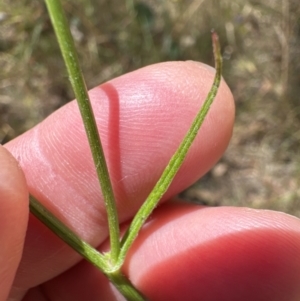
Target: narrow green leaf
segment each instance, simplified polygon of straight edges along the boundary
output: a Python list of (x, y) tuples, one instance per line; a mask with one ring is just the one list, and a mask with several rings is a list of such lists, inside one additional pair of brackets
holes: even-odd
[(137, 213), (124, 236), (121, 242), (121, 250), (118, 265), (119, 267), (123, 264), (125, 257), (128, 251), (135, 239), (142, 226), (157, 205), (159, 201), (167, 190), (183, 162), (191, 145), (195, 138), (204, 120), (217, 93), (221, 81), (222, 61), (218, 36), (215, 32), (212, 32), (212, 37), (216, 70), (216, 72), (212, 87), (201, 109), (195, 118), (189, 130), (184, 139), (164, 170), (160, 178), (144, 203)]

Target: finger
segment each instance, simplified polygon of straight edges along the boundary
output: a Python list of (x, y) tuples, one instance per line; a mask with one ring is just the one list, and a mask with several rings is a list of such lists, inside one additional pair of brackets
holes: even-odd
[[(174, 62), (150, 66), (123, 76), (90, 91), (92, 101), (116, 197), (120, 220), (124, 222), (133, 216), (152, 188), (189, 127), (193, 118), (207, 95), (213, 80), (214, 71), (201, 64), (190, 62)], [(25, 173), (30, 192), (86, 240), (94, 245), (100, 244), (107, 236), (106, 216), (102, 199), (85, 134), (76, 104), (72, 102), (56, 112), (38, 126), (7, 145), (8, 149), (17, 157)], [(231, 135), (234, 115), (233, 97), (223, 81), (221, 87), (207, 119), (187, 158), (165, 198), (175, 194), (189, 185), (202, 175), (212, 166), (225, 150)], [(79, 260), (78, 256), (52, 235), (33, 218), (31, 218), (22, 262), (16, 283), (18, 287), (30, 287), (51, 278), (65, 270)]]
[[(299, 300), (300, 292), (298, 281), (300, 269), (300, 221), (294, 217), (276, 212), (238, 208), (209, 208), (180, 203), (169, 203), (158, 208), (142, 230), (131, 250), (123, 270), (131, 280), (151, 301), (170, 300), (206, 301), (215, 300), (225, 301), (256, 300), (292, 301)], [(108, 301), (124, 300), (108, 282), (106, 278), (95, 268), (87, 262), (82, 262), (70, 270), (43, 285), (41, 290), (48, 300), (55, 301), (63, 300), (68, 301), (98, 300), (102, 299)], [(27, 300), (35, 300), (30, 298), (37, 290), (32, 290)]]
[(83, 260), (79, 263), (65, 272), (51, 280), (37, 287), (30, 289), (22, 301), (38, 301), (42, 300), (53, 301), (82, 301), (86, 300), (93, 301), (103, 300), (108, 301), (125, 301), (124, 297), (116, 289), (101, 272), (89, 263)]
[(133, 282), (149, 299), (154, 301), (167, 300), (206, 300), (235, 301), (246, 300), (271, 300), (276, 301), (284, 300), (288, 301), (299, 300), (300, 296), (299, 278), (300, 268), (300, 221), (294, 217), (277, 212), (252, 210), (244, 208), (200, 208), (195, 206), (178, 204), (162, 206), (143, 229), (136, 242), (133, 246), (125, 266), (125, 271)]
[(21, 258), (27, 225), (28, 217), (28, 193), (25, 178), (23, 173), (15, 160), (7, 150), (0, 146), (0, 164), (1, 168), (0, 179), (0, 300), (6, 300), (10, 289), (19, 263)]

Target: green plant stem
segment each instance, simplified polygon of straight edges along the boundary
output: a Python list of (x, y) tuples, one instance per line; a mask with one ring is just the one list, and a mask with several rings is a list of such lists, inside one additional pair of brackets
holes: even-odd
[(119, 255), (120, 247), (120, 240), (119, 225), (116, 205), (108, 170), (104, 155), (91, 104), (82, 73), (79, 64), (76, 51), (71, 33), (61, 4), (59, 0), (45, 0), (49, 13), (60, 47), (68, 72), (70, 81), (72, 85), (78, 104), (84, 124), (91, 150), (97, 173), (100, 183), (108, 217), (111, 251), (111, 261), (112, 265), (116, 262)]
[(110, 280), (122, 294), (126, 299), (128, 301), (147, 301), (147, 298), (140, 293), (132, 284), (127, 277), (125, 277), (119, 270), (115, 272), (110, 274), (107, 274), (107, 276)]
[(69, 228), (56, 217), (45, 207), (32, 196), (30, 194), (30, 209), (31, 213), (35, 216), (66, 243), (71, 247), (83, 257), (101, 270), (104, 274), (107, 270), (106, 257), (99, 252), (87, 243), (85, 242), (78, 236)]
[(78, 236), (69, 228), (56, 217), (45, 207), (32, 196), (30, 194), (30, 209), (31, 213), (35, 216), (49, 228), (53, 232), (72, 248), (88, 261), (102, 271), (128, 301), (146, 301), (146, 299), (132, 284), (125, 276), (121, 274), (120, 270), (111, 269), (110, 263), (106, 256), (102, 254), (90, 245), (84, 241)]
[(195, 118), (187, 134), (175, 153), (170, 160), (169, 163), (163, 172), (160, 178), (146, 200), (137, 213), (125, 234), (121, 242), (121, 250), (118, 265), (122, 265), (128, 251), (135, 239), (142, 226), (157, 205), (159, 201), (167, 190), (183, 162), (189, 149), (197, 134), (204, 120), (217, 93), (221, 81), (222, 61), (217, 33), (213, 32), (212, 37), (214, 51), (214, 55), (216, 68), (216, 72), (212, 87), (201, 109)]

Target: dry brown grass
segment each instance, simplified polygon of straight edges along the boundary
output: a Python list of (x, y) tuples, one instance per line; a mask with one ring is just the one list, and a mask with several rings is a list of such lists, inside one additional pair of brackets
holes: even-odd
[[(212, 64), (210, 29), (215, 28), (220, 33), (224, 51), (224, 75), (235, 96), (237, 108), (237, 118), (232, 142), (226, 154), (211, 172), (184, 194), (188, 198), (213, 205), (234, 205), (281, 210), (300, 216), (300, 161), (299, 157), (300, 125), (300, 108), (299, 103), (300, 81), (299, 77), (300, 15), (298, 0), (238, 1), (179, 0), (169, 1), (154, 0), (134, 1), (81, 0), (76, 2), (63, 1), (78, 48), (80, 59), (89, 88), (113, 77), (152, 63), (168, 60), (200, 60)], [(67, 81), (63, 65), (45, 7), (40, 0), (15, 1), (3, 0), (0, 4), (0, 65), (1, 69), (0, 100), (0, 140), (5, 142), (31, 127), (73, 97)]]

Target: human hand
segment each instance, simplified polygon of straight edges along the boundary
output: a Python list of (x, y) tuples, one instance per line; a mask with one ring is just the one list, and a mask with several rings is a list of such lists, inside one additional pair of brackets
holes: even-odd
[[(22, 172), (14, 160), (4, 148), (0, 148), (1, 183), (0, 190), (0, 280), (0, 301), (5, 300), (10, 291), (9, 300), (38, 301), (123, 300), (102, 274), (78, 255), (28, 212), (28, 198), (27, 185), (32, 194), (87, 242), (103, 250), (107, 244), (107, 227), (105, 211), (83, 127), (76, 104), (72, 102), (56, 112), (38, 126), (5, 146), (17, 159), (26, 177), (26, 183)], [(298, 219), (281, 213), (229, 207), (208, 208), (172, 201), (159, 206), (145, 225), (130, 251), (123, 270), (137, 288), (143, 292), (151, 301), (170, 300), (216, 300), (220, 301), (251, 300), (298, 300), (300, 296), (298, 277), (300, 270), (300, 224)], [(180, 142), (205, 98), (213, 79), (213, 72), (206, 66), (191, 62), (173, 62), (154, 65), (123, 76), (92, 90), (91, 96), (116, 196), (120, 220), (123, 225), (130, 220), (145, 199)], [(195, 181), (211, 168), (223, 153), (230, 139), (234, 116), (234, 107), (231, 93), (223, 81), (216, 99), (182, 167), (163, 200), (168, 200)], [(28, 216), (29, 221), (25, 240), (25, 235)]]

